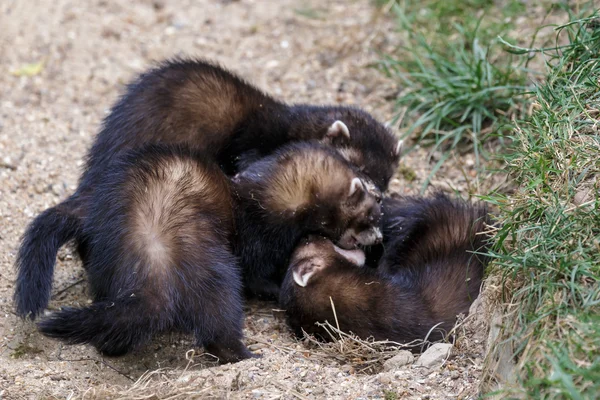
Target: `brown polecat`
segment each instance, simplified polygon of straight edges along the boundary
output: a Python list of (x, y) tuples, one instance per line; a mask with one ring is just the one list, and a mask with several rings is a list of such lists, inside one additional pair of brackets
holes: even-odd
[(218, 357), (220, 362), (234, 362), (252, 356), (242, 342), (243, 313), (240, 271), (237, 259), (232, 253), (230, 243), (234, 231), (230, 181), (210, 158), (184, 148), (149, 146), (121, 154), (107, 166), (96, 188), (82, 231), (87, 240), (86, 270), (94, 301), (85, 308), (65, 308), (40, 321), (39, 328), (43, 334), (73, 344), (90, 343), (105, 355), (116, 356), (124, 354), (148, 341), (156, 333), (172, 330), (193, 333), (199, 346)]
[(289, 258), (294, 248), (302, 238), (309, 234), (321, 234), (344, 248), (353, 248), (358, 245), (372, 245), (380, 242), (382, 237), (379, 225), (381, 214), (380, 203), (381, 197), (369, 187), (343, 157), (336, 151), (320, 143), (303, 142), (285, 146), (255, 163), (234, 178), (236, 194), (236, 228), (238, 237), (236, 251), (239, 256), (243, 269), (245, 289), (248, 294), (264, 298), (277, 299), (280, 285), (289, 264)]
[[(328, 239), (312, 236), (301, 243), (292, 254), (289, 268), (281, 289), (280, 304), (286, 311), (288, 322), (298, 336), (302, 336), (302, 330), (315, 334), (325, 340), (331, 339), (314, 323), (328, 321), (333, 324), (337, 321), (341, 330), (350, 331), (362, 338), (408, 343), (417, 339), (440, 340), (451, 330), (458, 314), (467, 313), (470, 305), (478, 295), (487, 259), (481, 252), (486, 252), (486, 237), (482, 235), (488, 217), (485, 208), (451, 200), (444, 195), (428, 199), (385, 199), (384, 204), (384, 252), (377, 269), (364, 267), (364, 254), (340, 251)], [(333, 301), (336, 314), (335, 318), (331, 305)]]
[(147, 143), (186, 144), (214, 155), (227, 175), (232, 175), (290, 141), (321, 140), (338, 149), (351, 162), (361, 169), (381, 190), (385, 190), (398, 162), (398, 141), (391, 132), (367, 113), (357, 108), (334, 106), (288, 105), (273, 98), (222, 67), (204, 60), (176, 59), (164, 62), (142, 74), (132, 83), (105, 119), (88, 156), (86, 170), (81, 182), (84, 186), (86, 179), (94, 180), (94, 175), (101, 172), (109, 159), (122, 149), (134, 148)]
[(380, 190), (384, 190), (397, 166), (400, 152), (400, 143), (386, 128), (367, 113), (357, 108), (334, 106), (288, 105), (274, 99), (220, 66), (199, 60), (177, 59), (165, 62), (142, 74), (132, 83), (128, 85), (125, 93), (111, 109), (87, 156), (86, 167), (80, 179), (77, 191), (67, 200), (45, 211), (33, 220), (24, 234), (16, 260), (17, 276), (15, 294), (16, 311), (21, 316), (34, 318), (48, 305), (56, 256), (60, 246), (74, 238), (83, 259), (88, 246), (81, 235), (82, 219), (87, 216), (87, 204), (97, 186), (102, 182), (105, 168), (115, 156), (124, 150), (138, 148), (148, 143), (181, 144), (209, 153), (218, 161), (225, 172), (232, 175), (289, 142), (316, 139), (335, 148), (355, 166), (366, 184), (369, 178)]

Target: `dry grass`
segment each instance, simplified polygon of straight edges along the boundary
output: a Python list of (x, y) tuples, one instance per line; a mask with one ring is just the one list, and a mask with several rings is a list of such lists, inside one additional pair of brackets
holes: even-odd
[(380, 372), (383, 368), (383, 363), (397, 354), (399, 349), (410, 349), (419, 348), (427, 342), (421, 341), (415, 341), (408, 344), (402, 344), (390, 341), (376, 341), (372, 338), (362, 339), (350, 332), (344, 332), (335, 326), (326, 321), (325, 323), (317, 323), (317, 325), (324, 329), (331, 338), (332, 342), (323, 342), (310, 335), (306, 334), (303, 340), (306, 345), (311, 348), (313, 357), (323, 360), (332, 359), (337, 361), (341, 364), (351, 365), (354, 370), (360, 374), (374, 374)]
[(138, 378), (132, 386), (126, 386), (104, 385), (90, 388), (82, 392), (77, 396), (71, 398), (76, 399), (104, 399), (135, 400), (158, 399), (179, 399), (200, 398), (204, 399), (217, 398), (222, 398), (227, 391), (224, 387), (220, 387), (209, 383), (207, 377), (192, 369), (197, 365), (194, 360), (196, 355), (193, 349), (186, 353), (187, 365), (184, 369), (177, 369), (165, 368), (147, 371)]

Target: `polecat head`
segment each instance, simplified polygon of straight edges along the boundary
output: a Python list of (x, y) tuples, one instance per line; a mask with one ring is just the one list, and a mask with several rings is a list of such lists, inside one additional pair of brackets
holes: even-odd
[(353, 108), (340, 107), (331, 110), (326, 132), (322, 142), (332, 145), (346, 160), (357, 167), (360, 173), (370, 180), (382, 191), (386, 190), (391, 179), (398, 166), (402, 148), (402, 140), (398, 140), (390, 130), (367, 113), (359, 109)]
[(258, 206), (267, 219), (267, 223), (281, 223), (288, 224), (292, 220), (306, 232), (324, 235), (343, 248), (350, 249), (360, 245), (371, 245), (382, 241), (382, 236), (379, 227), (381, 215), (381, 195), (378, 189), (370, 182), (363, 180), (351, 165), (336, 151), (330, 147), (313, 142), (302, 142), (285, 146), (272, 155), (253, 164), (233, 179), (240, 195)]
[(345, 250), (335, 245), (328, 239), (320, 236), (310, 235), (297, 246), (291, 258), (290, 269), (295, 284), (302, 287), (306, 287), (311, 279), (316, 279), (319, 274), (332, 267), (338, 265), (344, 268), (353, 267), (362, 267), (365, 262), (365, 255), (363, 251), (359, 249), (351, 250)]
[(351, 182), (349, 193), (346, 201), (341, 203), (341, 214), (348, 218), (347, 226), (343, 233), (335, 242), (344, 249), (350, 249), (354, 248), (358, 245), (371, 245), (380, 243), (383, 237), (379, 227), (379, 223), (381, 218), (381, 194), (374, 186), (370, 186), (370, 183), (358, 177), (354, 177)]

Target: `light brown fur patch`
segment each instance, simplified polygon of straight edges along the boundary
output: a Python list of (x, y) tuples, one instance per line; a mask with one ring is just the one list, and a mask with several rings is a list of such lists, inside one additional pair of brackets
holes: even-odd
[(341, 156), (353, 165), (362, 166), (364, 165), (363, 154), (355, 148), (347, 147), (341, 147), (337, 149)]
[(202, 144), (206, 148), (215, 145), (220, 145), (222, 140), (227, 138), (226, 133), (232, 131), (240, 120), (244, 119), (249, 111), (247, 105), (248, 101), (238, 93), (238, 88), (231, 82), (212, 75), (196, 74), (189, 77), (187, 82), (174, 94), (175, 108), (181, 110), (186, 115), (172, 115), (169, 123), (175, 126), (183, 121), (185, 122), (185, 129), (174, 129), (175, 134), (178, 130), (182, 132), (188, 131), (191, 136), (196, 137), (198, 131), (216, 132), (216, 135), (206, 135)]
[(276, 211), (282, 212), (299, 210), (311, 203), (313, 196), (317, 198), (335, 196), (341, 201), (345, 200), (348, 193), (353, 176), (348, 167), (335, 158), (326, 153), (318, 151), (293, 153), (285, 160), (281, 161), (282, 166), (272, 178), (265, 201), (268, 202), (264, 206)]
[(132, 220), (132, 231), (130, 237), (135, 250), (142, 255), (146, 262), (145, 266), (150, 274), (157, 273), (163, 276), (173, 267), (177, 243), (177, 239), (184, 239), (188, 236), (191, 241), (196, 233), (194, 228), (196, 224), (190, 223), (194, 218), (194, 207), (181, 206), (186, 203), (185, 198), (206, 197), (206, 193), (210, 191), (211, 183), (205, 172), (192, 162), (188, 160), (171, 159), (167, 162), (157, 166), (156, 176), (151, 176), (143, 187), (139, 185), (135, 187), (133, 195)]

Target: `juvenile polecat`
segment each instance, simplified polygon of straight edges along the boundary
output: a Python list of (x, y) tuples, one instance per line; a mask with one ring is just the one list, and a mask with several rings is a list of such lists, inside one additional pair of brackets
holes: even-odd
[(357, 108), (333, 106), (287, 105), (269, 96), (225, 69), (205, 61), (177, 59), (165, 62), (143, 74), (127, 87), (126, 91), (107, 116), (87, 156), (87, 162), (76, 192), (64, 202), (43, 212), (27, 228), (17, 255), (17, 277), (15, 295), (16, 310), (19, 315), (34, 318), (47, 306), (50, 296), (55, 260), (59, 247), (74, 238), (81, 253), (88, 247), (80, 233), (83, 218), (87, 215), (87, 204), (95, 189), (103, 180), (104, 168), (120, 151), (139, 147), (147, 143), (184, 144), (209, 153), (216, 158), (225, 172), (232, 175), (253, 162), (289, 142), (316, 139), (335, 148), (354, 165), (366, 182), (367, 178), (384, 191), (398, 163), (401, 143), (386, 128), (367, 113)]
[(314, 233), (324, 235), (342, 247), (352, 248), (358, 245), (369, 245), (379, 243), (382, 237), (379, 225), (381, 214), (380, 203), (381, 197), (367, 186), (346, 160), (330, 147), (318, 143), (304, 142), (287, 145), (252, 165), (234, 178), (237, 202), (236, 225), (238, 241), (236, 252), (240, 257), (244, 275), (244, 282), (247, 293), (264, 298), (277, 299), (281, 282), (286, 272), (290, 255), (301, 238)]
[(198, 344), (219, 358), (220, 362), (234, 362), (252, 356), (241, 341), (243, 319), (241, 281), (238, 262), (230, 247), (234, 227), (232, 202), (229, 180), (211, 159), (182, 148), (150, 146), (124, 153), (108, 165), (97, 185), (81, 234), (87, 238), (86, 270), (94, 301), (91, 305), (83, 308), (65, 308), (40, 321), (39, 328), (43, 334), (74, 344), (90, 343), (105, 355), (114, 356), (121, 355), (141, 345), (157, 333), (170, 330), (193, 333)]
[[(468, 313), (470, 305), (478, 295), (487, 258), (479, 253), (486, 250), (486, 237), (481, 235), (488, 215), (485, 208), (452, 201), (444, 195), (429, 199), (385, 199), (384, 204), (384, 253), (377, 269), (360, 267), (364, 262), (364, 255), (340, 251), (327, 239), (320, 237), (310, 237), (297, 247), (291, 259), (290, 266), (281, 288), (280, 304), (286, 311), (289, 324), (297, 335), (302, 336), (302, 330), (315, 334), (326, 340), (330, 338), (314, 323), (327, 321), (331, 323), (338, 322), (341, 330), (350, 331), (362, 338), (372, 337), (378, 340), (389, 340), (400, 343), (408, 343), (416, 339), (440, 340), (453, 326), (459, 313)], [(331, 301), (336, 313), (334, 318)]]

